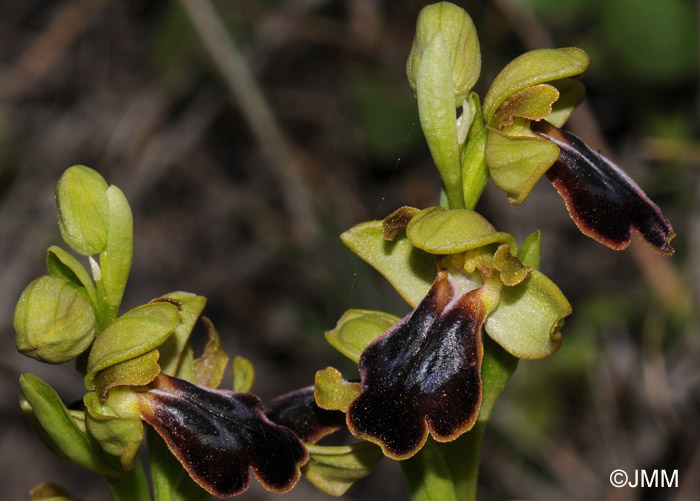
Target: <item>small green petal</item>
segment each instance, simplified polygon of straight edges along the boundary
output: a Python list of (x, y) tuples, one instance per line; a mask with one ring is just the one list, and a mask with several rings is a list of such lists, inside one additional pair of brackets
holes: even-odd
[(360, 442), (349, 445), (337, 446), (324, 446), (305, 444), (309, 454), (309, 462), (302, 468), (302, 472), (309, 482), (325, 493), (335, 496), (342, 496), (354, 482), (370, 474), (384, 456), (379, 447), (368, 442)]
[(548, 278), (538, 271), (532, 270), (527, 278), (516, 286), (502, 288), (499, 305), (488, 317), (484, 325), (486, 332), (507, 351), (518, 358), (531, 359), (546, 358), (558, 350), (562, 339), (560, 331), (564, 318), (572, 312), (571, 306), (559, 288)]
[(414, 215), (421, 211), (419, 209), (408, 206), (403, 206), (393, 212), (382, 221), (384, 238), (388, 241), (393, 241), (396, 237), (398, 233), (406, 227)]
[(255, 373), (253, 364), (244, 357), (236, 356), (233, 361), (232, 365), (233, 375), (233, 391), (242, 393), (249, 392), (251, 389), (254, 381)]
[(538, 180), (549, 169), (559, 156), (559, 148), (552, 142), (539, 137), (509, 137), (494, 129), (489, 129), (486, 148), (486, 160), (493, 180), (497, 187), (507, 192), (510, 202), (517, 205), (523, 203)]
[(491, 85), (484, 100), (484, 116), (488, 125), (495, 126), (494, 115), (501, 104), (510, 96), (524, 89), (535, 85), (578, 75), (584, 72), (588, 66), (589, 60), (588, 56), (582, 49), (574, 48), (546, 49), (534, 50), (521, 55), (512, 61), (496, 76)]
[(133, 309), (121, 316), (105, 329), (96, 339), (89, 355), (85, 383), (88, 389), (95, 389), (95, 377), (98, 372), (117, 363), (137, 357), (158, 347), (168, 338), (179, 324), (180, 316), (177, 306), (168, 302), (161, 301), (146, 304)]
[(500, 273), (500, 278), (502, 283), (507, 286), (514, 286), (522, 282), (529, 274), (532, 268), (523, 265), (516, 257), (511, 254), (509, 245), (501, 245), (496, 251), (493, 256), (493, 262), (494, 266)]
[(399, 317), (378, 311), (362, 310), (355, 309), (346, 311), (339, 320), (335, 328), (325, 333), (326, 340), (341, 353), (357, 363), (364, 349), (375, 339), (399, 321)]
[(110, 366), (96, 374), (95, 381), (95, 391), (100, 397), (102, 404), (107, 399), (109, 390), (117, 386), (128, 386), (133, 385), (140, 386), (144, 386), (153, 381), (161, 371), (158, 364), (159, 352), (155, 349), (139, 356)]
[(436, 275), (435, 257), (415, 248), (403, 234), (399, 234), (393, 242), (386, 241), (383, 235), (383, 221), (373, 221), (358, 224), (341, 235), (342, 242), (362, 259), (369, 264), (385, 277), (403, 298), (413, 307), (420, 303), (432, 285)]
[(361, 393), (361, 384), (348, 382), (344, 380), (341, 373), (336, 369), (332, 367), (327, 368), (316, 372), (315, 381), (315, 388), (314, 392), (317, 405), (322, 409), (331, 410), (339, 410), (346, 413), (348, 408), (352, 401)]
[(58, 181), (56, 193), (59, 221), (59, 228), (63, 239), (73, 250), (84, 256), (98, 254), (106, 247), (109, 230), (109, 205), (106, 194), (108, 186), (103, 177), (94, 170), (84, 166), (77, 165), (67, 169)]
[(519, 117), (531, 120), (538, 120), (551, 115), (554, 103), (558, 100), (560, 96), (559, 92), (554, 86), (546, 84), (539, 84), (539, 85), (528, 87), (512, 95), (505, 101), (501, 105), (496, 112), (493, 121), (495, 125), (499, 130), (508, 125), (512, 124), (515, 117)]
[(494, 243), (507, 243), (516, 246), (514, 238), (509, 234), (497, 231), (485, 218), (472, 210), (462, 209), (447, 210), (441, 207), (432, 207), (423, 210), (413, 218), (406, 229), (406, 234), (411, 243), (417, 248), (432, 254), (442, 255), (459, 253), (478, 248)]
[(560, 95), (559, 99), (553, 104), (552, 112), (546, 118), (547, 121), (557, 127), (562, 127), (576, 107), (583, 101), (585, 93), (585, 87), (580, 81), (569, 78), (550, 82), (550, 85), (556, 87)]

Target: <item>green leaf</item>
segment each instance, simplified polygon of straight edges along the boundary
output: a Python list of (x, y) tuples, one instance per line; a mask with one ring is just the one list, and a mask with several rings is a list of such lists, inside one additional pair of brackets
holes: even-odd
[(194, 360), (194, 383), (200, 386), (204, 386), (210, 388), (217, 388), (223, 377), (224, 372), (228, 363), (229, 357), (222, 345), (221, 345), (218, 333), (211, 322), (206, 316), (202, 318), (206, 326), (209, 337), (202, 356)]
[(302, 468), (302, 472), (309, 481), (323, 492), (335, 496), (342, 496), (354, 482), (370, 474), (383, 457), (381, 449), (375, 445), (368, 442), (360, 442), (355, 444), (340, 446), (324, 446), (305, 444), (309, 454), (309, 462)]
[(382, 230), (382, 221), (372, 221), (358, 224), (341, 235), (342, 242), (362, 259), (373, 267), (386, 278), (402, 297), (414, 308), (427, 293), (435, 278), (437, 271), (434, 257), (414, 247), (401, 232), (392, 242), (385, 241)]
[(475, 27), (469, 15), (461, 8), (448, 2), (441, 2), (424, 7), (419, 14), (414, 39), (407, 63), (407, 76), (412, 89), (416, 92), (419, 68), (427, 48), (436, 34), (440, 33), (444, 40), (449, 63), (442, 71), (449, 72), (452, 83), (452, 92), (455, 97), (455, 103), (461, 104), (478, 79), (481, 66), (481, 57), (478, 39)]
[(50, 246), (47, 251), (47, 268), (50, 275), (61, 278), (67, 281), (96, 309), (98, 303), (96, 288), (86, 269), (72, 254), (57, 246)]
[(13, 323), (17, 350), (26, 356), (48, 363), (61, 363), (75, 358), (89, 347), (95, 336), (95, 316), (92, 307), (68, 281), (62, 278), (46, 275), (33, 280), (23, 291), (15, 308)]
[(51, 441), (48, 445), (51, 450), (57, 450), (68, 459), (89, 470), (104, 474), (110, 474), (114, 472), (114, 466), (107, 458), (97, 443), (78, 427), (70, 413), (57, 394), (50, 386), (37, 377), (30, 374), (23, 374), (20, 378), (20, 384), (22, 395), (26, 400), (33, 416), (45, 437)]
[(162, 368), (162, 372), (169, 375), (176, 375), (177, 370), (180, 363), (183, 352), (196, 322), (201, 314), (206, 304), (207, 300), (205, 297), (185, 292), (178, 291), (167, 294), (162, 297), (177, 300), (180, 306), (180, 322), (171, 336), (159, 347), (160, 356), (160, 364)]
[(496, 231), (494, 227), (482, 216), (475, 211), (464, 209), (447, 210), (441, 207), (432, 207), (423, 210), (413, 218), (406, 229), (406, 234), (411, 243), (417, 248), (430, 253), (438, 255), (454, 254), (480, 248), (493, 243), (506, 243), (516, 247), (515, 239), (510, 234)]
[(461, 166), (464, 204), (465, 209), (474, 209), (489, 178), (488, 168), (485, 159), (486, 134), (487, 130), (483, 122), (483, 117), (478, 95), (471, 92), (468, 103), (472, 120), (462, 154)]
[(571, 48), (549, 49), (538, 49), (523, 54), (512, 61), (499, 73), (493, 81), (484, 99), (484, 116), (488, 125), (495, 127), (495, 114), (500, 105), (510, 96), (528, 87), (568, 77), (579, 75), (587, 69), (589, 61), (588, 55), (581, 49), (573, 47)]
[(253, 364), (244, 357), (235, 356), (232, 364), (233, 376), (233, 392), (249, 392), (251, 389), (254, 381), (255, 373)]
[(485, 154), (491, 176), (496, 186), (507, 193), (510, 202), (517, 205), (523, 203), (536, 183), (559, 157), (559, 149), (557, 145), (546, 139), (539, 137), (510, 137), (494, 129), (489, 129), (488, 134)]
[(85, 383), (88, 389), (95, 389), (95, 377), (98, 372), (118, 363), (140, 356), (158, 347), (168, 338), (179, 324), (180, 317), (178, 307), (168, 302), (160, 301), (146, 304), (133, 309), (121, 316), (106, 328), (96, 339), (89, 355)]
[(132, 262), (133, 246), (133, 221), (130, 207), (123, 193), (115, 186), (110, 186), (106, 192), (108, 204), (109, 226), (107, 245), (100, 254), (100, 277), (96, 279), (97, 288), (104, 305), (103, 320), (104, 326), (116, 318), (127, 281)]
[(561, 343), (561, 329), (564, 318), (572, 312), (571, 306), (557, 286), (543, 274), (533, 269), (525, 280), (513, 287), (502, 287), (499, 305), (488, 317), (484, 325), (486, 332), (507, 351), (518, 358), (531, 359), (545, 358), (556, 352)]
[(383, 312), (366, 310), (353, 309), (345, 312), (339, 320), (335, 328), (325, 332), (326, 340), (341, 353), (357, 363), (364, 349), (375, 339), (398, 322), (400, 318)]
[(57, 183), (56, 196), (59, 221), (59, 228), (63, 239), (73, 250), (82, 255), (86, 256), (100, 253), (106, 248), (109, 229), (109, 203), (107, 197), (107, 184), (102, 176), (94, 170), (84, 166), (76, 165), (66, 170)]
[(409, 459), (400, 462), (404, 476), (406, 480), (411, 501), (457, 501), (452, 475), (438, 447), (433, 440), (429, 439), (420, 451), (414, 456)]

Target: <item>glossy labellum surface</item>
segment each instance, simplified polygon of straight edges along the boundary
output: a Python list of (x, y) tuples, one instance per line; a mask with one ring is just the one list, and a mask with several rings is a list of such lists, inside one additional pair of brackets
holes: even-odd
[(250, 393), (236, 393), (227, 391), (206, 389), (176, 378), (160, 375), (150, 386), (149, 390), (138, 394), (140, 409), (143, 417), (158, 433), (195, 481), (208, 492), (218, 497), (230, 497), (246, 490), (250, 482), (249, 467), (253, 469), (260, 483), (269, 490), (282, 493), (290, 490), (300, 478), (300, 467), (308, 461), (308, 454), (298, 437), (288, 428), (274, 424), (263, 413), (262, 405), (258, 397)]
[(558, 192), (564, 199), (570, 216), (584, 234), (613, 249), (622, 250), (630, 244), (630, 235), (632, 228), (653, 248), (661, 254), (670, 255), (674, 251), (669, 242), (675, 235), (670, 224), (657, 205), (652, 202), (633, 180), (611, 161), (591, 149), (576, 136), (541, 121), (537, 126), (537, 131), (560, 148), (559, 158), (547, 172), (548, 177)]
[(472, 427), (477, 417), (481, 399), (480, 365), (483, 353), (480, 332), (485, 314), (478, 288), (458, 295), (447, 271), (442, 270), (427, 295), (414, 311), (368, 346), (360, 358), (362, 393), (349, 405), (347, 423), (352, 433), (359, 438), (381, 445), (384, 454), (395, 459), (408, 459), (424, 445), (429, 432), (436, 440), (444, 442), (452, 440)]

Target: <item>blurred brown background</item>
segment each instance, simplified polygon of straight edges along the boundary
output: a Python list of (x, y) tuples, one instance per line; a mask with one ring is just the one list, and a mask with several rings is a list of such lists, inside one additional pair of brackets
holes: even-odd
[[(355, 368), (324, 341), (323, 334), (350, 307), (379, 309), (402, 315), (409, 309), (383, 280), (342, 246), (337, 235), (358, 222), (382, 217), (401, 205), (435, 205), (439, 183), (423, 139), (404, 68), (418, 11), (427, 2), (376, 0), (220, 0), (211, 4), (202, 1), (2, 0), (0, 20), (0, 264), (0, 385), (0, 482), (3, 499), (27, 499), (28, 489), (45, 480), (60, 483), (83, 500), (110, 498), (99, 478), (51, 455), (33, 434), (18, 408), (18, 374), (31, 371), (50, 382), (67, 402), (82, 398), (82, 382), (69, 363), (52, 368), (19, 356), (13, 348), (12, 311), (23, 286), (45, 271), (44, 250), (59, 241), (53, 192), (62, 170), (76, 163), (93, 167), (126, 193), (135, 214), (135, 257), (123, 310), (177, 289), (208, 296), (207, 310), (232, 354), (251, 358), (257, 370), (254, 391), (264, 399), (312, 383), (315, 371), (332, 364), (350, 375)], [(661, 259), (636, 242), (625, 252), (612, 252), (579, 234), (554, 190), (543, 180), (525, 205), (513, 207), (491, 185), (477, 208), (500, 229), (522, 238), (538, 227), (544, 234), (542, 269), (563, 289), (574, 306), (561, 350), (549, 360), (522, 363), (496, 411), (484, 444), (479, 498), (692, 500), (700, 498), (700, 340), (698, 329), (698, 285), (700, 278), (700, 168), (697, 4), (687, 0), (503, 0), (481, 1), (458, 1), (473, 17), (480, 37), (483, 65), (477, 90), (483, 96), (492, 78), (510, 59), (530, 48), (577, 45), (588, 51), (593, 61), (584, 78), (588, 105), (574, 114), (569, 127), (593, 146), (614, 157), (664, 210), (678, 235), (673, 258)], [(346, 499), (408, 499), (397, 465), (385, 460), (379, 470), (346, 493)], [(607, 478), (616, 468), (679, 471), (677, 489), (612, 489)], [(302, 480), (289, 499), (327, 499)], [(255, 485), (247, 499), (274, 497)], [(204, 45), (192, 23), (212, 39)]]

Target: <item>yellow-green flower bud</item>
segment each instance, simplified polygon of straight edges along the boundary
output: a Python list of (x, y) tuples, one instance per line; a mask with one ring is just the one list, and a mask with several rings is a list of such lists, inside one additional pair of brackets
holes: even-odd
[(14, 317), (15, 342), (18, 351), (31, 358), (50, 363), (61, 363), (75, 358), (89, 347), (95, 336), (95, 318), (93, 310), (89, 303), (64, 279), (52, 276), (43, 276), (30, 283), (22, 293), (15, 310)]
[(425, 49), (433, 37), (438, 33), (442, 34), (451, 64), (451, 76), (454, 89), (456, 107), (461, 105), (478, 79), (480, 72), (481, 60), (480, 49), (475, 27), (469, 15), (461, 8), (449, 2), (441, 2), (424, 7), (419, 15), (412, 47), (407, 63), (407, 73), (410, 84), (415, 93), (417, 72)]
[(99, 173), (87, 167), (78, 165), (67, 169), (59, 180), (56, 191), (60, 231), (63, 239), (73, 250), (82, 255), (88, 256), (100, 253), (106, 247), (109, 230), (109, 206), (107, 194), (108, 185)]

